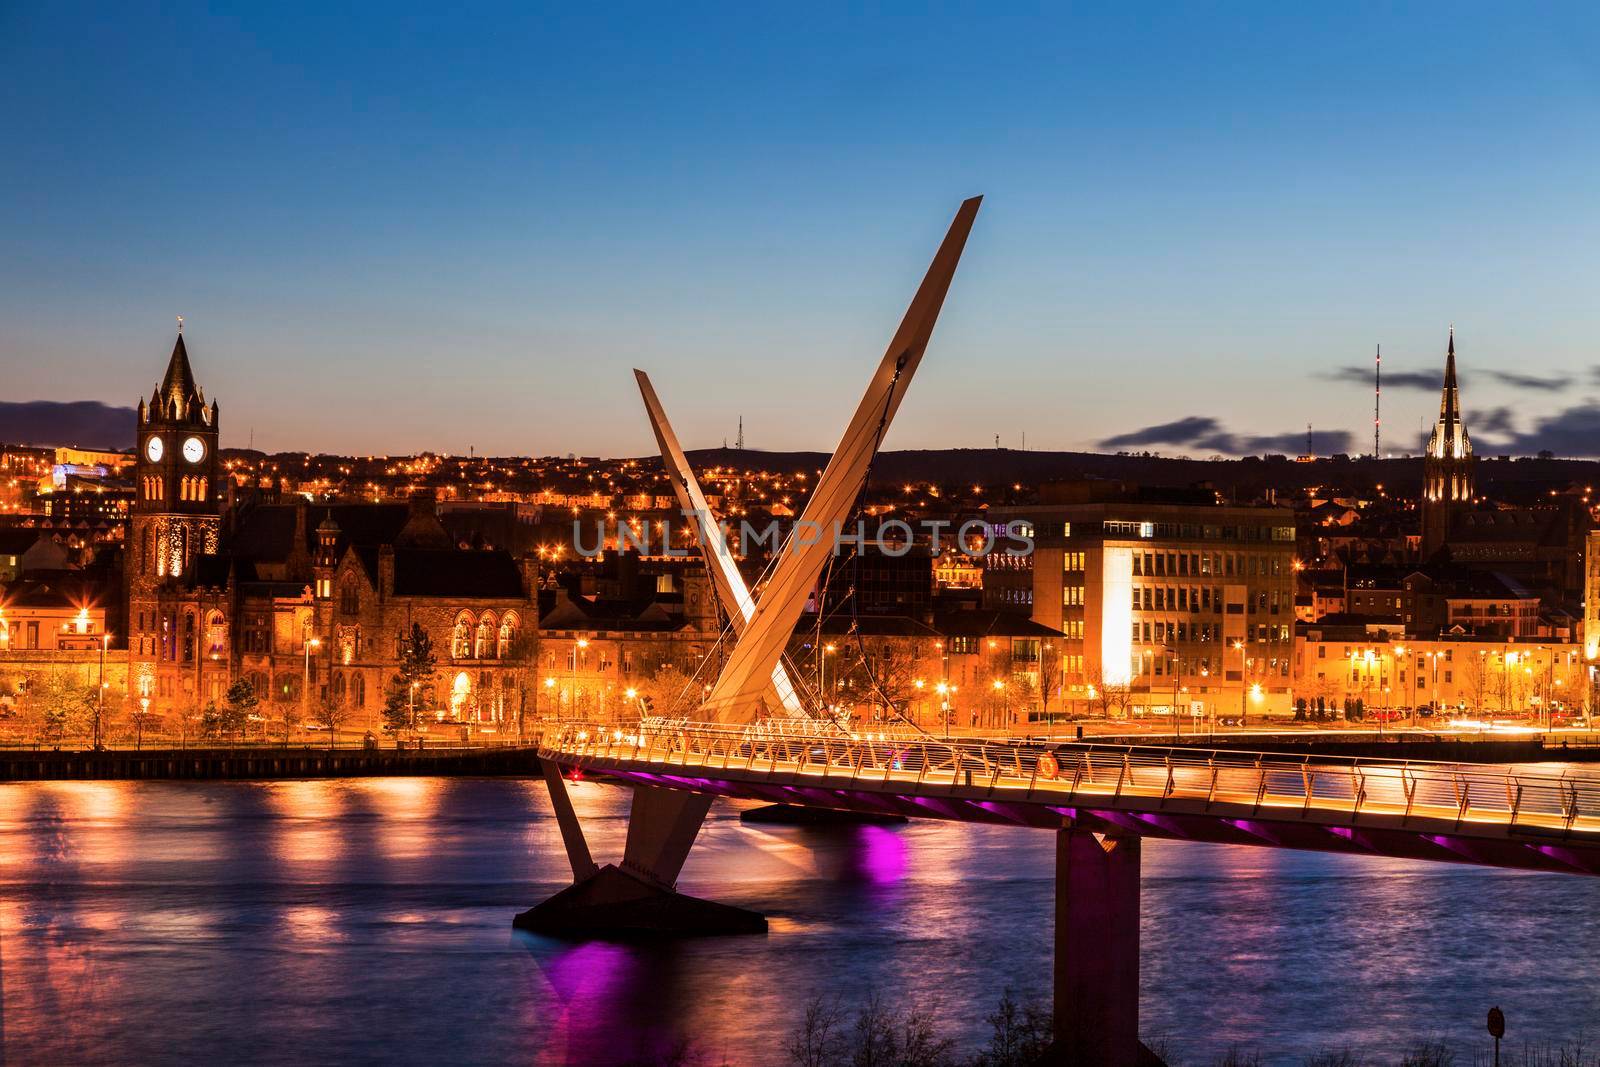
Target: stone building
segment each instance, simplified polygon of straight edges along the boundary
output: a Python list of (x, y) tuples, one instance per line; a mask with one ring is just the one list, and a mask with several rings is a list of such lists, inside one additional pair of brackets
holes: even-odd
[(218, 475), (219, 408), (204, 403), (180, 335), (161, 385), (139, 412), (137, 491), (126, 561), (129, 629), (127, 652), (133, 699), (149, 699), (156, 713), (193, 714), (207, 703), (220, 701), (234, 680), (246, 678), (265, 705), (313, 721), (335, 717), (351, 728), (378, 730), (386, 691), (416, 625), (430, 637), (437, 664), (435, 682), (405, 695), (420, 714), (436, 721), (474, 723), (487, 730), (516, 722), (531, 663), (527, 638), (537, 632), (536, 579), (531, 562), (520, 563), (504, 550), (459, 548), (443, 530), (431, 495), (404, 502), (368, 504), (261, 503), (253, 497), (234, 501)]

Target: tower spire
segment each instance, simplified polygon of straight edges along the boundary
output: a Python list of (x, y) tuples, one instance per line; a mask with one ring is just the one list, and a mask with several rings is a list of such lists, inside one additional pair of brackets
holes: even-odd
[(1449, 331), (1446, 366), (1441, 398), (1441, 412), (1440, 419), (1447, 435), (1452, 434), (1456, 425), (1461, 421), (1455, 359), (1453, 329), (1453, 323)]
[(1374, 458), (1382, 459), (1381, 448), (1381, 344), (1376, 346), (1375, 359), (1375, 391), (1374, 414)]
[(1430, 557), (1445, 545), (1453, 516), (1462, 509), (1470, 507), (1474, 492), (1472, 447), (1461, 413), (1455, 360), (1453, 324), (1450, 328), (1439, 418), (1429, 439), (1424, 464), (1424, 491), (1422, 503), (1422, 542), (1424, 557)]

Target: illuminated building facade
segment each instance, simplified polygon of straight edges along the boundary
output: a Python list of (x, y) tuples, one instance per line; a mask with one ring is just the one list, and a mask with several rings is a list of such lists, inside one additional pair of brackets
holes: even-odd
[(193, 673), (202, 660), (203, 620), (217, 611), (217, 605), (186, 604), (188, 584), (200, 558), (215, 555), (219, 546), (222, 486), (218, 448), (219, 409), (214, 399), (208, 406), (192, 372), (181, 327), (162, 380), (148, 400), (141, 399), (138, 408), (133, 502), (124, 565), (128, 590), (127, 637), (131, 673), (140, 680), (141, 696), (175, 696), (186, 688), (193, 697)]
[(1359, 633), (1340, 625), (1311, 625), (1296, 641), (1296, 696), (1314, 706), (1319, 699), (1330, 709), (1342, 710), (1346, 701), (1360, 700), (1370, 720), (1376, 710), (1391, 709), (1409, 714), (1412, 708), (1438, 708), (1443, 720), (1460, 713), (1547, 716), (1581, 716), (1589, 701), (1588, 665), (1578, 644), (1558, 641), (1524, 642), (1502, 639), (1465, 637), (1403, 638), (1395, 632), (1373, 627)]
[(1424, 481), (1421, 505), (1422, 529), (1422, 551), (1425, 558), (1432, 556), (1446, 544), (1452, 522), (1456, 516), (1471, 507), (1474, 491), (1473, 453), (1470, 439), (1462, 419), (1458, 391), (1452, 326), (1450, 333), (1439, 417), (1429, 439), (1424, 460)]
[(218, 455), (218, 405), (206, 402), (194, 378), (181, 334), (160, 387), (139, 410), (134, 502), (126, 557), (129, 695), (158, 713), (190, 715), (223, 697), (234, 680), (248, 680), (264, 708), (302, 720), (325, 720), (331, 707), (348, 727), (378, 730), (386, 687), (394, 677), (414, 625), (429, 635), (437, 662), (435, 679), (407, 697), (416, 712), (434, 720), (493, 723), (509, 721), (522, 704), (519, 690), (526, 667), (523, 637), (538, 628), (532, 563), (520, 564), (505, 550), (459, 548), (441, 525), (431, 492), (397, 503), (313, 505), (303, 497), (280, 505), (249, 496), (231, 501)]
[[(1066, 702), (1089, 712), (1179, 714), (1224, 716), (1285, 711), (1289, 706), (1295, 616), (1294, 513), (1285, 508), (1219, 505), (1212, 493), (1140, 491), (1106, 482), (1044, 488), (1040, 505), (990, 509), (991, 525), (1020, 521), (1030, 524), (1035, 545), (1029, 568), (1032, 620), (1063, 634), (1061, 671)], [(996, 572), (1014, 582), (1017, 556)]]

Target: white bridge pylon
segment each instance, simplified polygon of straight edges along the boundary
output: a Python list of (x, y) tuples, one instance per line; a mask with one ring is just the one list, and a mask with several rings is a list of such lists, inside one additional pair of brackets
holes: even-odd
[[(688, 462), (647, 374), (636, 368), (634, 372), (670, 480), (681, 510), (692, 521), (706, 568), (712, 579), (717, 600), (729, 618), (735, 637), (741, 634), (756, 611), (756, 602), (741, 573), (719, 525)], [(808, 714), (783, 664), (777, 661), (773, 666), (765, 698), (770, 714), (804, 718)]]
[[(779, 550), (777, 562), (724, 667), (702, 705), (698, 717), (702, 721), (749, 724), (759, 718), (765, 696), (772, 690), (775, 670), (829, 554), (835, 550), (837, 536), (863, 485), (872, 459), (880, 445), (926, 349), (982, 198), (976, 196), (963, 202), (836, 449), (788, 538)], [(749, 599), (747, 591), (740, 613)]]
[[(780, 731), (810, 722), (780, 659), (844, 519), (861, 491), (871, 462), (927, 346), (980, 203), (977, 196), (962, 203), (840, 443), (785, 544), (757, 602), (744, 582), (645, 374), (635, 372), (679, 501), (695, 520), (717, 593), (739, 633), (728, 661), (697, 716), (739, 726), (756, 723), (764, 705), (777, 716), (764, 721)], [(596, 867), (556, 762), (543, 768), (572, 869), (575, 884), (517, 917), (516, 924), (526, 929), (570, 935), (618, 929), (743, 931), (767, 928), (764, 917), (676, 894), (676, 881), (710, 805), (712, 794), (649, 781), (635, 784), (621, 866)]]

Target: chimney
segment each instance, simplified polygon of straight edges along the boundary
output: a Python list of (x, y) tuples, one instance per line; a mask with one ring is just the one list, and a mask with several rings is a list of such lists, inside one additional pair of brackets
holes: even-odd
[(385, 544), (379, 547), (378, 566), (378, 583), (380, 600), (386, 600), (392, 598), (394, 591), (395, 569), (395, 559), (394, 550), (391, 545)]
[(538, 560), (536, 556), (530, 554), (522, 557), (519, 561), (524, 597), (531, 603), (536, 603), (539, 585), (538, 568)]

